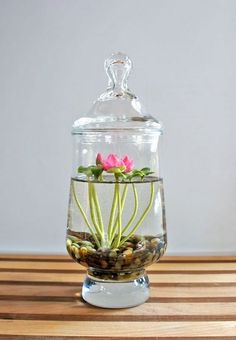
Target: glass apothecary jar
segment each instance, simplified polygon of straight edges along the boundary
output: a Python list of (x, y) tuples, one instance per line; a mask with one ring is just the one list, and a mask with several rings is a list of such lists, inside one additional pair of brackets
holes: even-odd
[(83, 298), (91, 304), (102, 307), (111, 308), (131, 307), (145, 302), (149, 296), (149, 280), (145, 271), (146, 267), (159, 260), (166, 250), (167, 242), (163, 188), (163, 182), (159, 172), (158, 144), (162, 129), (161, 123), (145, 112), (142, 105), (138, 99), (128, 88), (127, 81), (131, 66), (131, 60), (125, 55), (118, 52), (105, 61), (105, 67), (109, 80), (108, 88), (94, 104), (88, 114), (80, 118), (74, 122), (72, 133), (74, 141), (74, 154), (73, 169), (71, 181), (66, 244), (69, 255), (78, 263), (87, 268), (87, 274), (83, 284), (82, 293)]

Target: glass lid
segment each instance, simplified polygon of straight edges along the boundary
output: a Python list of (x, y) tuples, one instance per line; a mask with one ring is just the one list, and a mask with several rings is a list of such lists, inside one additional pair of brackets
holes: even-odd
[(105, 70), (108, 76), (108, 88), (94, 103), (90, 111), (84, 116), (76, 120), (73, 125), (72, 134), (82, 134), (87, 132), (94, 133), (92, 132), (113, 131), (120, 131), (125, 130), (126, 132), (136, 130), (136, 133), (149, 133), (162, 134), (162, 124), (153, 117), (147, 114), (142, 104), (137, 97), (128, 87), (127, 81), (132, 67), (132, 63), (128, 56), (122, 53), (115, 53), (117, 54), (112, 54), (110, 58), (106, 59), (104, 64)]

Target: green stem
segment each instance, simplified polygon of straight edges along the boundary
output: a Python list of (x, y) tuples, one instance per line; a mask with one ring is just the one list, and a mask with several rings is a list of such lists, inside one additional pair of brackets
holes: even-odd
[[(125, 184), (124, 187), (121, 199), (121, 214), (122, 214), (126, 198), (127, 195), (128, 185), (129, 184)], [(115, 223), (112, 229), (112, 234), (110, 239), (112, 244), (112, 241), (115, 235), (116, 230), (118, 226), (118, 215), (117, 215)]]
[(121, 199), (121, 211), (123, 211), (125, 201), (127, 193), (128, 188), (128, 184), (126, 183), (124, 186), (124, 187)]
[(122, 233), (122, 223), (121, 218), (122, 212), (121, 205), (120, 188), (120, 184), (118, 183), (116, 183), (116, 192), (118, 204), (118, 235), (114, 242), (114, 248), (117, 248), (119, 245)]
[(130, 219), (126, 225), (123, 229), (122, 231), (122, 235), (123, 235), (135, 219), (137, 214), (138, 208), (138, 197), (137, 190), (134, 183), (132, 183), (132, 187), (134, 195), (134, 210), (132, 215)]
[(151, 190), (149, 202), (147, 207), (146, 208), (138, 221), (126, 237), (120, 242), (119, 246), (121, 246), (138, 228), (142, 222), (143, 222), (151, 208), (153, 204), (154, 199), (155, 187), (153, 181), (151, 184)]
[(108, 229), (107, 228), (108, 232), (108, 239), (110, 242), (111, 238), (112, 232), (112, 227), (114, 220), (115, 212), (117, 205), (117, 198), (116, 189), (116, 185), (115, 183), (113, 198), (111, 209), (109, 220)]
[(102, 215), (100, 206), (99, 201), (97, 194), (96, 189), (94, 184), (92, 184), (92, 197), (94, 202), (96, 215), (97, 215), (98, 224), (101, 232), (103, 235), (104, 237), (104, 228)]
[(75, 187), (75, 185), (73, 181), (72, 184), (72, 190), (74, 199), (77, 206), (85, 222), (93, 237), (99, 249), (100, 245), (99, 240), (94, 232), (92, 227), (89, 222), (85, 212), (84, 211), (80, 203), (76, 194)]
[(101, 231), (98, 223), (97, 222), (95, 214), (95, 206), (93, 196), (92, 183), (90, 182), (88, 182), (88, 191), (89, 201), (90, 211), (91, 219), (95, 228), (97, 232), (100, 237), (101, 240), (102, 238), (102, 231)]

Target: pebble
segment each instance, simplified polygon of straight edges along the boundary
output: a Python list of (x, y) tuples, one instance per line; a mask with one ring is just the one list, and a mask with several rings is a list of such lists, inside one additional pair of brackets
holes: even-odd
[(88, 252), (91, 253), (96, 253), (96, 249), (95, 249), (91, 247), (87, 247)]
[(152, 239), (150, 242), (152, 247), (154, 248), (158, 247), (159, 242), (160, 244), (160, 239), (156, 238)]
[(130, 248), (134, 249), (135, 248), (135, 244), (131, 242), (125, 242), (124, 245), (125, 248)]
[(83, 257), (87, 255), (88, 251), (86, 247), (81, 247), (79, 251), (80, 256)]
[(131, 248), (127, 248), (124, 252), (123, 250), (123, 255), (132, 255), (133, 251), (133, 249)]
[(71, 248), (71, 249), (77, 259), (79, 256), (79, 250), (76, 246), (72, 245)]
[(73, 242), (78, 243), (80, 241), (79, 238), (75, 237), (76, 236), (69, 235), (67, 239), (67, 240), (71, 240)]
[(145, 261), (146, 262), (152, 262), (153, 256), (153, 255), (154, 254), (150, 253), (146, 256)]
[(133, 243), (138, 243), (140, 241), (145, 239), (143, 236), (139, 235), (132, 235), (129, 239), (132, 243), (135, 242)]
[(72, 241), (69, 239), (67, 239), (66, 242), (66, 246), (67, 250), (71, 256), (71, 249)]
[(140, 258), (136, 258), (134, 262), (138, 267), (141, 263), (141, 259)]
[(114, 269), (119, 270), (121, 270), (121, 265), (118, 261), (115, 265)]
[(108, 256), (112, 258), (118, 257), (117, 256), (117, 252), (114, 250), (112, 250), (110, 251)]
[(124, 261), (124, 257), (122, 253), (121, 255), (118, 256), (117, 261), (119, 263), (122, 265)]
[(128, 254), (130, 255), (126, 255), (124, 259), (124, 263), (127, 265), (131, 264), (133, 260), (132, 254)]
[(100, 260), (102, 261), (100, 263), (102, 268), (105, 269), (108, 267), (108, 263), (104, 260)]
[(79, 241), (78, 244), (82, 246), (93, 248), (93, 244), (91, 242), (87, 241)]
[(93, 268), (101, 272), (99, 277), (105, 278), (107, 274), (110, 278), (110, 273), (114, 272), (115, 280), (122, 279), (121, 272), (131, 275), (137, 268), (139, 269), (159, 260), (159, 259), (164, 253), (166, 249), (166, 244), (164, 239), (156, 237), (150, 236), (133, 235), (119, 248), (114, 249), (102, 248), (97, 249), (95, 243), (91, 240), (90, 236), (86, 234), (86, 240), (80, 239), (74, 236), (68, 236), (66, 242), (66, 246), (69, 254), (83, 266)]

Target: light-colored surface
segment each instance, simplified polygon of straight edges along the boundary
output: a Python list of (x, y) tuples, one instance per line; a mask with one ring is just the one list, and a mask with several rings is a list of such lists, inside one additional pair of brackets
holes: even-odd
[[(184, 303), (170, 303), (167, 302), (163, 303), (148, 303), (140, 305), (136, 307), (128, 308), (115, 308), (114, 310), (106, 309), (99, 309), (92, 307), (86, 309), (86, 318), (98, 316), (106, 318), (104, 317), (121, 317), (125, 318), (134, 317), (140, 318), (142, 315), (153, 319), (157, 319), (157, 316), (167, 316), (174, 318), (187, 315), (191, 317), (196, 316), (206, 317), (210, 315), (212, 318), (225, 316), (235, 318), (236, 302), (232, 303), (228, 302), (223, 303), (221, 302), (200, 303), (196, 302)], [(1, 315), (8, 313), (9, 314), (21, 314), (24, 306), (24, 310), (28, 313), (29, 310), (32, 315), (38, 314), (45, 315), (60, 315), (69, 316), (73, 313), (78, 316), (83, 315), (85, 311), (85, 303), (80, 301), (80, 300), (72, 302), (61, 302), (55, 307), (55, 302), (47, 301), (24, 301), (24, 305), (21, 301), (10, 301), (1, 301), (0, 310)]]
[[(204, 258), (182, 257), (167, 257), (150, 267), (148, 271), (151, 283), (151, 294), (147, 302), (137, 307), (125, 309), (110, 309), (96, 308), (86, 303), (80, 298), (82, 282), (85, 275), (85, 269), (79, 265), (72, 262), (69, 257), (29, 256), (12, 258), (6, 255), (0, 255), (0, 339), (20, 339), (28, 337), (40, 336), (40, 340), (53, 336), (64, 340), (73, 335), (77, 339), (99, 339), (108, 340), (129, 339), (133, 338), (154, 340), (159, 339), (224, 339), (236, 339), (236, 257), (208, 257)], [(71, 274), (72, 267), (77, 268), (78, 273)], [(192, 267), (198, 268), (196, 273), (192, 274)], [(177, 271), (172, 272), (175, 266)], [(217, 275), (211, 274), (217, 271)]]
[(236, 180), (235, 88), (236, 84), (235, 42), (236, 2), (215, 0), (144, 1), (128, 0), (123, 3), (112, 0), (88, 1), (76, 0), (6, 1), (0, 0), (0, 113), (1, 117), (0, 132), (0, 188), (0, 226), (1, 230), (0, 251), (41, 252), (63, 252), (68, 197), (72, 142), (70, 136), (70, 128), (78, 113), (87, 111), (93, 101), (106, 85), (106, 79), (102, 68), (103, 60), (113, 52), (120, 50), (129, 54), (135, 67), (130, 80), (130, 87), (141, 97), (148, 110), (164, 122), (166, 129), (163, 152), (162, 165), (165, 186), (169, 242), (168, 253), (200, 253), (235, 254), (236, 222), (235, 196)]
[[(158, 300), (176, 299), (184, 300), (184, 298), (194, 301), (204, 300), (205, 302), (212, 301), (230, 301), (228, 302), (236, 301), (236, 290), (235, 286), (231, 287), (227, 286), (217, 287), (212, 286), (210, 287), (193, 287), (189, 286), (185, 287), (181, 286), (171, 286), (169, 287), (160, 286), (156, 287), (152, 287), (150, 294), (151, 299), (154, 298), (158, 298)], [(68, 286), (69, 287), (63, 286), (63, 290), (61, 286), (50, 286), (50, 284), (45, 286), (41, 285), (32, 286), (30, 281), (28, 284), (21, 285), (16, 288), (13, 281), (13, 285), (5, 284), (1, 284), (1, 295), (3, 292), (5, 297), (12, 297), (14, 298), (23, 296), (28, 297), (28, 296), (43, 297), (51, 296), (56, 297), (69, 298), (75, 294), (75, 290), (79, 292), (76, 293), (79, 298), (80, 293), (77, 286), (76, 288)]]
[[(179, 274), (162, 274), (161, 276), (158, 274), (150, 274), (149, 276), (150, 280), (155, 280), (156, 282), (164, 284), (168, 278), (169, 282), (177, 284), (194, 283), (203, 282), (207, 283), (209, 282), (213, 283), (214, 282), (218, 283), (223, 282), (229, 283), (234, 282), (232, 283), (236, 284), (236, 273), (232, 274), (223, 274), (219, 276), (219, 274), (203, 274), (205, 275), (187, 274), (189, 275)], [(52, 282), (56, 280), (57, 282), (68, 283), (73, 282), (82, 281), (84, 277), (84, 274), (72, 274), (68, 273), (65, 277), (64, 273), (50, 273), (49, 271), (42, 276), (40, 272), (38, 273), (32, 272), (29, 277), (25, 273), (11, 272), (7, 273), (3, 272), (1, 275), (1, 280), (9, 280), (13, 282), (19, 281), (23, 282), (24, 281), (28, 282), (29, 281), (37, 282), (38, 281), (43, 282), (47, 281), (48, 282)]]
[[(86, 336), (97, 337), (98, 335), (104, 337), (109, 337), (113, 334), (115, 334), (117, 338), (127, 338), (127, 336), (137, 339), (137, 335), (146, 339), (154, 339), (155, 335), (158, 336), (175, 338), (179, 337), (187, 339), (192, 336), (202, 337), (211, 336), (218, 336), (218, 339), (226, 339), (226, 337), (235, 336), (236, 334), (236, 325), (234, 321), (222, 322), (184, 322), (180, 323), (172, 322), (148, 322), (148, 328), (147, 326), (147, 322), (136, 322), (134, 327), (133, 323), (126, 323), (125, 328), (124, 326), (120, 327), (120, 322), (109, 322), (109, 327), (107, 327), (107, 322), (93, 322), (92, 330), (90, 322), (82, 321), (71, 322), (55, 321), (42, 321), (20, 320), (15, 321), (5, 320), (0, 322), (1, 329), (0, 334), (9, 335), (31, 335), (48, 336), (61, 336), (62, 333), (66, 336)], [(26, 329), (28, 329), (27, 334)]]

